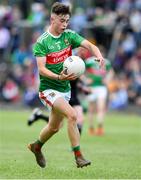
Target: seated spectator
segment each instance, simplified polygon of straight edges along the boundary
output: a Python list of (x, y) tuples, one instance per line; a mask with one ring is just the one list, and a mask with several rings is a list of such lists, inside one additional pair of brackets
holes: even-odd
[(13, 80), (14, 79), (8, 78), (7, 78), (5, 83), (4, 84), (2, 88), (2, 96), (5, 101), (10, 102), (17, 102), (19, 99), (20, 98), (19, 89), (17, 85)]
[(141, 69), (139, 61), (135, 58), (137, 57), (133, 57), (130, 62), (129, 71), (129, 79), (130, 79), (129, 83), (130, 81), (129, 85), (128, 94), (129, 98), (129, 102), (134, 103), (140, 106), (141, 104), (141, 99), (140, 101), (141, 97)]
[(21, 44), (19, 48), (14, 51), (12, 58), (13, 63), (15, 64), (24, 65), (29, 58), (31, 53), (24, 44)]
[(34, 88), (30, 87), (31, 88), (27, 88), (24, 92), (23, 97), (23, 101), (24, 105), (32, 107), (40, 106), (41, 105), (38, 93), (37, 92)]
[(10, 33), (8, 29), (4, 27), (2, 22), (0, 19), (0, 54), (1, 60), (3, 60), (5, 53), (6, 49), (8, 46), (8, 45), (10, 38)]
[(122, 75), (118, 80), (117, 78), (117, 83), (114, 89), (113, 87), (113, 90), (115, 91), (111, 92), (110, 91), (109, 98), (109, 108), (113, 110), (119, 110), (127, 108), (128, 102), (127, 86), (126, 79), (125, 80), (125, 75)]

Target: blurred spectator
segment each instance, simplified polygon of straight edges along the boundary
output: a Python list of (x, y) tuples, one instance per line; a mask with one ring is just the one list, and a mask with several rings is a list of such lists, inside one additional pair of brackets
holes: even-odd
[(44, 4), (36, 2), (32, 4), (31, 7), (31, 12), (29, 16), (28, 15), (28, 20), (33, 24), (31, 25), (38, 26), (43, 25), (45, 18), (45, 14), (46, 16), (45, 12), (46, 13), (44, 8)]
[(128, 14), (130, 10), (133, 6), (133, 4), (132, 0), (117, 0), (117, 10), (123, 11), (124, 12)]
[(129, 82), (129, 87), (128, 91), (129, 101), (138, 105), (141, 105), (140, 101), (141, 97), (141, 67), (139, 63), (139, 62), (136, 57), (133, 57), (130, 62), (129, 69), (129, 73), (128, 71), (130, 81)]
[(79, 33), (82, 33), (83, 28), (86, 26), (87, 22), (87, 18), (83, 9), (81, 8), (76, 8), (75, 13), (76, 14), (72, 15), (71, 22), (70, 21), (71, 28), (75, 31)]
[(22, 18), (25, 19), (27, 18), (29, 14), (30, 8), (29, 8), (31, 4), (31, 1), (27, 0), (21, 0), (19, 1), (20, 7), (19, 5), (20, 9), (20, 10), (22, 14)]
[(26, 61), (30, 61), (30, 58), (32, 55), (31, 51), (29, 51), (28, 47), (27, 47), (23, 44), (21, 44), (19, 48), (14, 51), (12, 58), (13, 63), (16, 64), (22, 65), (26, 64)]
[(115, 12), (108, 8), (104, 9), (103, 9), (99, 7), (98, 7), (96, 8), (95, 9), (94, 26), (94, 31), (93, 29), (96, 39), (97, 43), (101, 45), (103, 45), (107, 48), (109, 48), (110, 43), (111, 39), (112, 32), (115, 26), (117, 15)]
[(116, 54), (116, 56), (113, 63), (113, 66), (116, 72), (119, 72), (124, 71), (124, 66), (127, 60), (127, 58), (125, 54), (123, 49), (120, 47), (118, 47)]
[(11, 14), (13, 23), (17, 23), (21, 20), (22, 16), (22, 14), (19, 8), (16, 4), (14, 4), (11, 9)]
[(8, 44), (10, 40), (10, 33), (8, 29), (4, 27), (2, 21), (0, 21), (0, 52), (1, 62), (3, 60), (5, 51), (6, 51), (6, 49), (8, 46)]
[(27, 61), (29, 62), (25, 64), (24, 69), (24, 73), (22, 77), (22, 82), (24, 86), (23, 85), (24, 90), (23, 99), (24, 105), (33, 106), (38, 106), (39, 104), (41, 105), (38, 95), (38, 83), (39, 83), (37, 71), (37, 65), (31, 62), (31, 61)]
[(135, 0), (135, 8), (139, 10), (141, 10), (141, 1), (139, 0)]
[(136, 43), (132, 33), (127, 32), (124, 36), (121, 43), (121, 48), (123, 49), (125, 56), (127, 56), (129, 58), (132, 56), (136, 49)]
[(8, 77), (3, 85), (2, 90), (2, 95), (5, 101), (10, 102), (14, 102), (18, 101), (20, 97), (19, 90), (18, 86), (17, 85), (13, 80), (14, 79), (9, 78)]
[(141, 45), (137, 50), (135, 56), (136, 54), (136, 57), (140, 64), (140, 68), (141, 66)]
[[(109, 97), (109, 108), (113, 110), (118, 110), (127, 108), (128, 104), (128, 100), (127, 87), (127, 83), (126, 76), (124, 74), (120, 74), (120, 78), (118, 75), (119, 78), (117, 78), (115, 77), (116, 82), (115, 86), (114, 84), (110, 85), (109, 83), (109, 92), (110, 90)], [(111, 88), (112, 86), (112, 90)]]
[[(117, 82), (124, 81), (120, 76), (121, 73), (127, 76), (127, 88), (129, 103), (133, 103), (141, 107), (140, 77), (141, 71), (141, 22), (140, 24), (141, 16), (141, 0), (118, 0), (112, 1), (102, 0), (98, 0), (86, 2), (77, 1), (65, 0), (57, 0), (69, 5), (70, 7), (74, 6), (75, 10), (72, 16), (70, 24), (71, 28), (84, 35), (99, 46), (104, 46), (105, 58), (109, 51), (113, 53), (111, 58), (114, 69), (116, 73), (116, 79), (108, 85), (114, 89), (111, 93), (113, 97), (116, 97), (112, 94), (118, 94), (118, 96), (124, 95), (126, 101), (126, 93), (124, 94), (126, 88), (120, 87), (118, 86)], [(36, 86), (33, 82), (38, 81), (36, 75), (37, 68), (32, 53), (32, 46), (43, 31), (41, 30), (48, 21), (49, 19), (48, 13), (49, 11), (49, 6), (55, 1), (36, 0), (32, 1), (20, 0), (17, 4), (13, 3), (16, 1), (3, 1), (0, 5), (0, 99), (2, 100), (3, 87), (6, 82), (8, 76), (12, 77), (12, 80), (19, 89), (20, 93), (26, 92), (26, 97), (36, 97), (36, 93), (34, 94)], [(85, 59), (90, 57), (89, 52), (82, 51), (81, 54), (84, 60)], [(121, 24), (120, 29), (116, 28)], [(26, 101), (26, 104), (33, 104)], [(32, 82), (30, 86), (30, 82)]]
[(130, 17), (129, 18), (129, 22), (133, 31), (133, 34), (136, 42), (139, 47), (141, 44), (141, 22), (140, 24), (141, 20), (141, 12), (139, 10), (135, 9), (136, 10), (133, 10)]
[(20, 31), (18, 27), (16, 26), (12, 26), (11, 29), (11, 34), (10, 49), (10, 53), (12, 53), (12, 54), (19, 48), (20, 44)]
[(40, 100), (38, 95), (37, 90), (36, 90), (33, 88), (29, 88), (25, 90), (23, 96), (23, 101), (24, 105), (31, 107), (35, 107), (41, 105)]

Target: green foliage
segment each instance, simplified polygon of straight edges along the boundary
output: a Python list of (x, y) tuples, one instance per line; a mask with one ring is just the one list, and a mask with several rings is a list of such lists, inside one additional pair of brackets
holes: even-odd
[(48, 143), (46, 143), (43, 149), (48, 163), (46, 169), (41, 169), (36, 165), (34, 157), (31, 152), (27, 149), (27, 144), (37, 139), (40, 131), (45, 124), (43, 121), (38, 122), (34, 124), (30, 127), (27, 126), (26, 121), (30, 113), (29, 111), (13, 112), (15, 111), (1, 111), (0, 114), (0, 179), (50, 179), (48, 178), (55, 179), (141, 179), (141, 145), (140, 141), (141, 135), (141, 130), (140, 132), (141, 124), (140, 117), (135, 115), (128, 115), (116, 113), (109, 113), (106, 118), (105, 127), (106, 134), (103, 137), (89, 136), (87, 132), (88, 128), (87, 117), (86, 118), (82, 135), (81, 140), (81, 147), (86, 158), (90, 159), (92, 161), (92, 165), (88, 167), (81, 169), (77, 169), (74, 160), (73, 154), (71, 151), (70, 146), (67, 135), (66, 126), (66, 122), (59, 133), (54, 136)]

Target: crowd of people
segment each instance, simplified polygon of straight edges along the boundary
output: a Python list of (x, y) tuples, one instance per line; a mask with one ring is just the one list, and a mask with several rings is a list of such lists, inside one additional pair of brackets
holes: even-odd
[[(141, 26), (140, 22), (141, 16), (141, 4), (139, 0), (118, 0), (114, 3), (105, 0), (103, 4), (97, 1), (90, 7), (83, 2), (80, 7), (73, 7), (72, 0), (64, 0), (63, 2), (72, 5), (73, 12), (69, 26), (77, 32), (83, 35), (88, 39), (95, 43), (102, 51), (105, 57), (110, 60), (114, 71), (114, 75), (110, 82), (107, 85), (109, 92), (109, 109), (122, 109), (128, 107), (129, 104), (134, 104), (140, 107), (141, 105)], [(32, 52), (32, 46), (44, 30), (46, 24), (49, 24), (49, 12), (48, 3), (45, 1), (36, 1), (30, 2), (28, 8), (22, 8), (27, 5), (22, 0), (20, 5), (13, 2), (12, 4), (0, 3), (0, 54), (0, 102), (12, 103), (21, 102), (26, 106), (41, 106), (37, 93), (38, 89), (38, 78), (36, 62)]]
[[(75, 7), (70, 21), (73, 4), (71, 0), (58, 1), (53, 4), (50, 13), (47, 1), (34, 1), (29, 3), (31, 9), (26, 8), (27, 2), (21, 0), (19, 5), (4, 3), (0, 5), (0, 73), (0, 101), (9, 104), (19, 102), (23, 105), (31, 107), (40, 107), (41, 103), (50, 111), (48, 116), (44, 115), (39, 108), (35, 109), (28, 120), (28, 126), (40, 119), (44, 119), (47, 123), (40, 133), (38, 139), (33, 142), (28, 144), (28, 149), (34, 154), (37, 164), (42, 168), (46, 167), (46, 159), (42, 151), (42, 147), (47, 143), (50, 138), (59, 131), (62, 126), (64, 118), (67, 122), (67, 130), (69, 139), (76, 165), (79, 169), (85, 166), (91, 165), (91, 161), (84, 158), (80, 145), (80, 136), (82, 131), (84, 118), (83, 109), (84, 100), (87, 103), (86, 110), (88, 114), (89, 124), (89, 134), (100, 136), (104, 134), (104, 124), (105, 114), (107, 110), (122, 109), (127, 108), (130, 102), (141, 107), (141, 27), (140, 23), (141, 15), (141, 4), (139, 0), (117, 0), (113, 6), (112, 1), (103, 1), (106, 3), (99, 3), (96, 0), (92, 7), (83, 8), (84, 3), (82, 3), (82, 7)], [(67, 74), (63, 67), (63, 63), (66, 58), (72, 55), (72, 48), (74, 53), (80, 57), (85, 61), (86, 69), (86, 73), (79, 78), (74, 74)]]

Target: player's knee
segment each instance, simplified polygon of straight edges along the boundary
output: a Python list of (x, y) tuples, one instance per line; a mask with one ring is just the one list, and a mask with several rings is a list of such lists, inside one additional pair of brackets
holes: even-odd
[(59, 130), (59, 128), (51, 127), (50, 126), (50, 131), (53, 133), (57, 133)]
[(73, 111), (69, 113), (68, 116), (68, 120), (71, 122), (76, 122), (77, 120), (77, 113), (74, 111)]
[(51, 130), (55, 133), (57, 133), (59, 130), (59, 128), (54, 128)]

